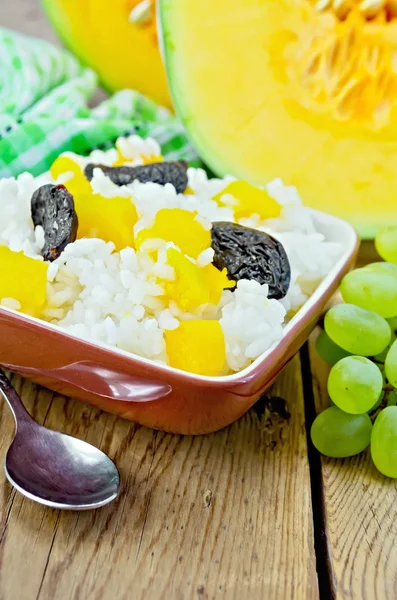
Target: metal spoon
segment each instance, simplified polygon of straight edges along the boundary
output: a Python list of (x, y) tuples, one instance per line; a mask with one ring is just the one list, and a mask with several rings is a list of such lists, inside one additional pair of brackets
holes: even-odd
[(37, 424), (26, 411), (20, 398), (3, 372), (0, 369), (0, 391), (10, 407), (16, 421), (16, 430), (14, 439), (7, 453), (5, 464), (5, 473), (11, 484), (20, 492), (28, 498), (48, 506), (60, 509), (83, 510), (101, 507), (115, 499), (120, 491), (120, 476), (115, 464), (100, 450), (85, 442), (65, 434), (49, 430)]

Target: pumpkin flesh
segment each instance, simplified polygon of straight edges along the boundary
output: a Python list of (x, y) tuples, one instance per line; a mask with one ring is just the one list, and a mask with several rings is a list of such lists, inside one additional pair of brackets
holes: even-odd
[(199, 152), (211, 168), (219, 175), (232, 174), (258, 186), (278, 176), (286, 183), (297, 186), (306, 205), (339, 215), (354, 223), (364, 237), (371, 237), (381, 225), (397, 219), (397, 204), (394, 197), (397, 182), (397, 4), (379, 0), (332, 0), (244, 0), (212, 0), (211, 5), (181, 0), (160, 0), (161, 25), (166, 64), (174, 104)]

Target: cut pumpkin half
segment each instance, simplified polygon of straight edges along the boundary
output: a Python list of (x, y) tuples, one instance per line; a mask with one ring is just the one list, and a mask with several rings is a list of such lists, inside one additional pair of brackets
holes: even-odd
[(364, 237), (373, 237), (379, 227), (397, 220), (397, 0), (222, 0), (214, 0), (210, 3), (181, 0), (160, 0), (160, 21), (165, 61), (174, 104), (202, 158), (219, 175), (231, 174), (259, 185), (277, 177), (297, 187), (305, 204), (335, 214), (352, 222)]
[(165, 106), (169, 106), (170, 102), (166, 78), (157, 42), (156, 11), (155, 0), (79, 0), (41, 0), (48, 17), (64, 42), (82, 61), (98, 73), (102, 84), (108, 89), (113, 91), (128, 88), (136, 89)]

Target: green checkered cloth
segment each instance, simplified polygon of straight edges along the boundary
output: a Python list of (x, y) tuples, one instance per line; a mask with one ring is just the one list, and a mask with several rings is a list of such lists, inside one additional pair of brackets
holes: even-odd
[(97, 148), (104, 149), (111, 147), (119, 136), (133, 134), (143, 137), (152, 136), (160, 143), (163, 155), (171, 160), (184, 159), (197, 166), (201, 164), (197, 155), (187, 139), (183, 126), (171, 113), (135, 91), (123, 89), (95, 108), (89, 108), (89, 102), (94, 95), (97, 87), (97, 76), (92, 70), (85, 68), (68, 52), (57, 48), (41, 40), (26, 37), (0, 27), (0, 177), (16, 176), (27, 170), (35, 176), (47, 171), (57, 156), (63, 151), (71, 151), (84, 155)]

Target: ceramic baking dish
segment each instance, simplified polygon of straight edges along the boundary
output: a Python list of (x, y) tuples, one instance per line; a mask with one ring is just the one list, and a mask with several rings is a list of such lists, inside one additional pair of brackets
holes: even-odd
[(0, 364), (55, 391), (95, 405), (104, 410), (153, 428), (184, 434), (202, 434), (217, 430), (233, 422), (247, 411), (271, 384), (278, 374), (306, 340), (343, 276), (354, 265), (359, 245), (356, 232), (349, 224), (337, 218), (312, 210), (317, 229), (330, 241), (338, 241), (343, 247), (343, 255), (307, 302), (285, 327), (283, 338), (247, 368), (239, 373), (218, 378), (199, 376), (156, 364), (151, 361), (108, 346), (82, 340), (52, 325), (5, 308), (0, 308)]

